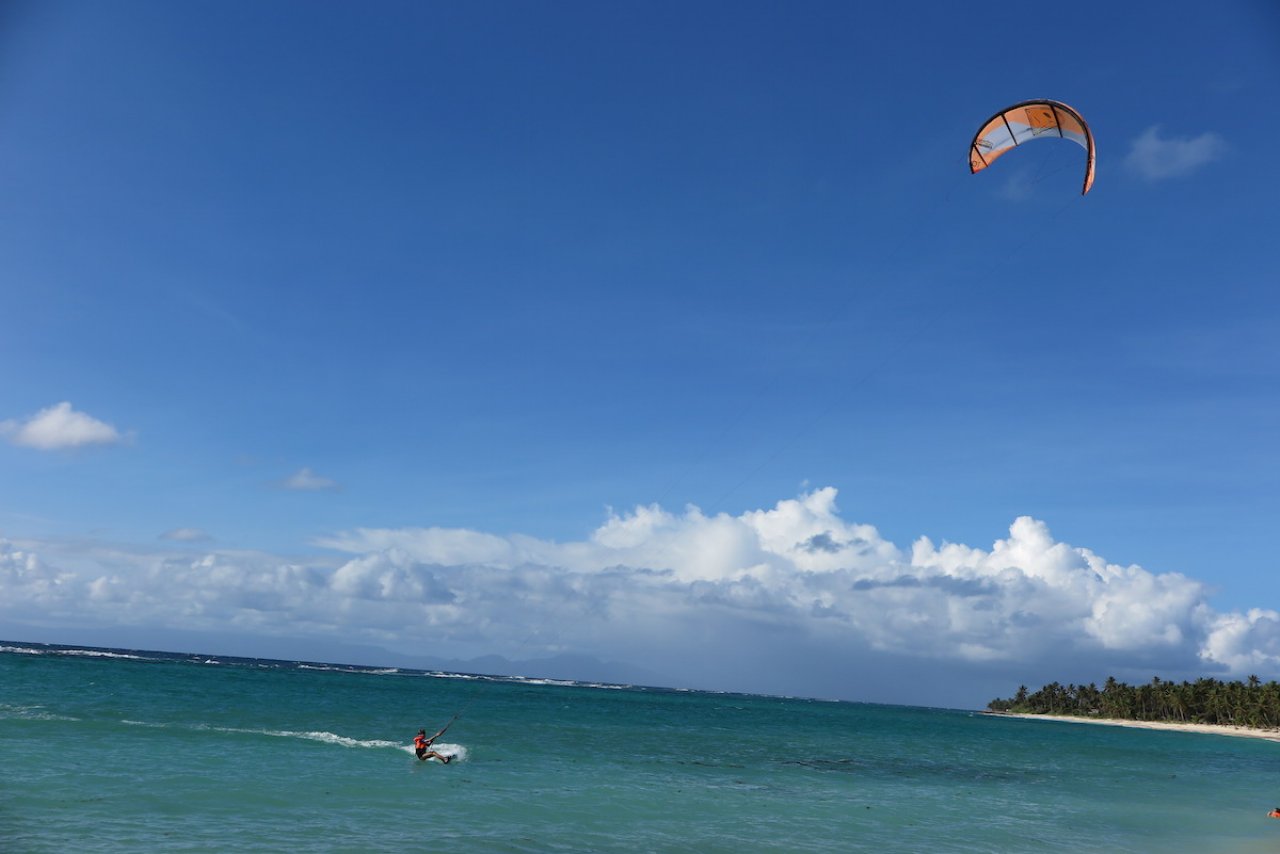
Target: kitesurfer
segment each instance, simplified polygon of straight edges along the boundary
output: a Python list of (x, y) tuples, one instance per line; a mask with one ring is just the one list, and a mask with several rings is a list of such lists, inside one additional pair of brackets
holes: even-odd
[(446, 764), (453, 758), (431, 749), (432, 743), (444, 733), (447, 726), (429, 738), (425, 735), (425, 729), (420, 729), (414, 739), (414, 747), (417, 758), (423, 761), (433, 757)]

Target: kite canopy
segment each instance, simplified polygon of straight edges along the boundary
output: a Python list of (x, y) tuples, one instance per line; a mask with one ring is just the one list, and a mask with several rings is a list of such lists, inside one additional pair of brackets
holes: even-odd
[(1043, 138), (1063, 138), (1072, 140), (1086, 149), (1087, 161), (1082, 194), (1088, 194), (1094, 179), (1095, 149), (1093, 136), (1082, 116), (1072, 108), (1062, 102), (1044, 99), (1020, 102), (1005, 108), (994, 115), (981, 126), (970, 145), (970, 172), (975, 174), (989, 166), (1004, 153), (1028, 141)]

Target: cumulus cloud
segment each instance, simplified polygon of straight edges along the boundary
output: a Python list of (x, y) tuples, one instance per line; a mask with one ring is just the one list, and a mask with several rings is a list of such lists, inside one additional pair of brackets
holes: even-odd
[(1194, 137), (1175, 138), (1162, 136), (1159, 126), (1151, 126), (1133, 142), (1124, 163), (1128, 168), (1147, 180), (1155, 181), (1184, 176), (1221, 157), (1226, 149), (1226, 142), (1218, 135), (1209, 131)]
[(1209, 630), (1201, 656), (1209, 662), (1222, 662), (1234, 673), (1274, 673), (1280, 662), (1280, 613), (1267, 609), (1251, 609), (1247, 612), (1218, 615), (1211, 618)]
[(337, 489), (338, 485), (335, 481), (317, 474), (308, 467), (304, 467), (280, 482), (280, 486), (285, 489), (303, 491), (320, 491)]
[(994, 667), (1060, 678), (1063, 661), (1089, 661), (1099, 672), (1226, 673), (1280, 676), (1280, 613), (1216, 613), (1207, 603), (1206, 585), (1185, 576), (1109, 562), (1087, 548), (1056, 541), (1044, 521), (1021, 516), (987, 548), (920, 538), (905, 549), (883, 538), (875, 527), (841, 518), (834, 489), (825, 488), (739, 515), (707, 515), (694, 506), (675, 513), (654, 505), (609, 515), (586, 539), (570, 542), (443, 528), (356, 529), (322, 540), (334, 557), (308, 564), (258, 553), (154, 554), (44, 557), (0, 541), (0, 615), (37, 611), (136, 624), (280, 632), (378, 643), (404, 650), (430, 649), (440, 657), (569, 651), (640, 662), (704, 685), (732, 672), (736, 689), (773, 690), (761, 661), (800, 674), (820, 660), (833, 669), (853, 661), (918, 662), (925, 669), (944, 663), (952, 678)]
[(11, 444), (43, 450), (54, 450), (76, 448), (91, 445), (108, 445), (121, 443), (125, 437), (113, 426), (74, 409), (69, 402), (61, 402), (45, 409), (25, 419), (11, 419), (0, 422), (0, 435), (7, 437)]

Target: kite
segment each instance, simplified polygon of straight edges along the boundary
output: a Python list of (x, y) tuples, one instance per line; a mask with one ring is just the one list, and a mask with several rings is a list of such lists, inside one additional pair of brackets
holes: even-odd
[(971, 143), (969, 155), (971, 173), (975, 174), (991, 165), (1002, 154), (1029, 141), (1042, 138), (1068, 139), (1082, 146), (1088, 152), (1082, 195), (1088, 193), (1094, 181), (1095, 161), (1095, 148), (1093, 136), (1086, 122), (1076, 110), (1059, 101), (1042, 99), (1019, 102), (997, 112), (981, 126)]

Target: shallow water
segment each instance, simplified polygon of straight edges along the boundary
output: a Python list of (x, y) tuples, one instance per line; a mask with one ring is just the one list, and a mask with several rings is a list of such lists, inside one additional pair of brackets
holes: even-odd
[[(1280, 744), (1247, 739), (997, 718), (958, 711), (504, 679), (460, 679), (416, 672), (158, 654), (61, 650), (34, 644), (0, 643), (0, 850), (16, 852), (179, 850), (202, 851), (396, 851), (445, 847), (483, 851), (664, 851), (1249, 852), (1280, 848), (1280, 823), (1264, 815), (1279, 800)], [(419, 726), (434, 732), (459, 710), (463, 714), (440, 742), (459, 758), (449, 765), (415, 760), (409, 745)]]

